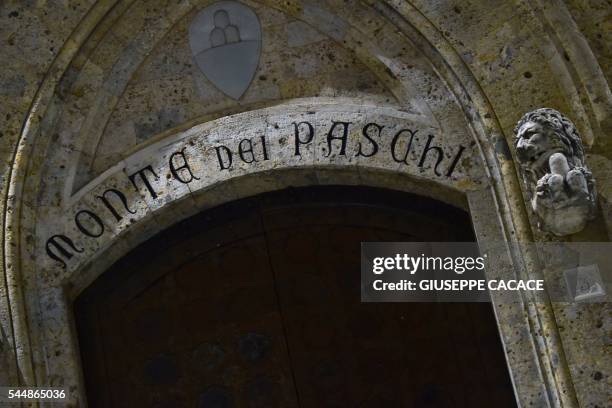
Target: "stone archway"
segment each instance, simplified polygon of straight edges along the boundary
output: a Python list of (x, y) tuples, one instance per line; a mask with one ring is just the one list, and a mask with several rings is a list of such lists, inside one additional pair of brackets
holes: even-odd
[[(187, 67), (190, 56), (182, 54), (189, 19), (209, 2), (182, 3), (175, 8), (128, 2), (101, 2), (94, 6), (60, 53), (32, 105), (12, 162), (5, 222), (5, 263), (8, 298), (9, 336), (15, 347), (14, 369), (26, 384), (56, 384), (70, 387), (74, 401), (83, 400), (76, 338), (71, 328), (71, 300), (115, 260), (158, 231), (210, 206), (293, 185), (352, 184), (392, 188), (432, 197), (469, 209), (479, 243), (503, 242), (507, 251), (491, 267), (503, 274), (538, 275), (536, 258), (521, 245), (534, 238), (506, 140), (521, 106), (504, 109), (491, 103), (493, 91), (486, 94), (451, 44), (423, 13), (409, 4), (311, 4), (307, 2), (249, 2), (261, 17), (265, 34), (263, 72), (239, 104), (212, 92), (199, 72)], [(574, 406), (576, 397), (551, 307), (546, 303), (537, 306), (521, 298), (511, 305), (495, 309), (518, 399), (523, 405)], [(300, 44), (287, 34), (286, 44), (278, 39), (289, 25), (320, 45), (312, 55), (304, 52), (311, 44)], [(588, 123), (602, 112), (585, 108), (588, 114), (577, 113), (582, 127), (599, 131)], [(317, 75), (307, 72), (308, 61), (327, 57)], [(282, 69), (288, 62), (300, 63), (288, 74)], [(582, 93), (559, 86), (559, 95)], [(532, 67), (528, 77), (549, 75)], [(525, 104), (541, 104), (540, 95)], [(165, 109), (170, 100), (179, 109)], [(275, 77), (278, 83), (266, 86)]]
[[(69, 206), (45, 212), (46, 235), (40, 245), (44, 255), (38, 259), (38, 271), (46, 271), (37, 282), (39, 294), (35, 301), (45, 304), (40, 334), (49, 350), (63, 350), (47, 356), (47, 374), (56, 381), (80, 382), (79, 361), (74, 334), (65, 328), (71, 326), (70, 301), (112, 263), (132, 248), (158, 231), (206, 208), (262, 192), (275, 190), (288, 186), (338, 184), (394, 188), (435, 198), (469, 209), (479, 239), (486, 235), (493, 243), (502, 241), (491, 224), (478, 221), (490, 216), (493, 203), (489, 188), (482, 190), (478, 186), (489, 184), (479, 176), (482, 167), (469, 141), (449, 141), (429, 123), (389, 108), (383, 109), (310, 100), (306, 104), (300, 103), (274, 107), (218, 119), (162, 139), (131, 155), (87, 185), (71, 198)], [(521, 395), (534, 396), (533, 392), (520, 391), (520, 387), (544, 387), (544, 383), (536, 380), (540, 374), (535, 365), (509, 362), (514, 383)], [(495, 311), (499, 320), (524, 318), (524, 330), (530, 330), (520, 299)], [(502, 336), (506, 348), (519, 349), (534, 346), (527, 338), (512, 340)], [(510, 260), (498, 259), (493, 268), (500, 268)], [(512, 277), (516, 272), (512, 269), (505, 269)], [(516, 323), (509, 330), (516, 334)]]

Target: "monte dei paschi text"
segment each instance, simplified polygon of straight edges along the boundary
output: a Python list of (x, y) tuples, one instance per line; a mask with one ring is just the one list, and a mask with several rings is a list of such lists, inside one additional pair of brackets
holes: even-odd
[[(451, 178), (467, 147), (457, 144), (446, 146), (438, 144), (435, 135), (423, 132), (411, 126), (397, 127), (375, 122), (359, 123), (331, 119), (326, 123), (314, 123), (307, 120), (295, 121), (272, 137), (264, 132), (251, 137), (237, 136), (216, 143), (206, 141), (206, 134), (194, 136), (210, 147), (186, 154), (187, 144), (183, 144), (160, 163), (161, 157), (154, 157), (150, 160), (159, 164), (148, 164), (135, 171), (121, 171), (129, 181), (128, 185), (138, 192), (138, 196), (132, 199), (146, 202), (154, 200), (166, 200), (172, 189), (161, 188), (166, 182), (184, 184), (205, 184), (207, 175), (199, 173), (205, 168), (227, 173), (238, 166), (242, 168), (276, 160), (288, 160), (287, 157), (301, 158), (304, 154), (312, 154), (314, 148), (320, 149), (322, 158), (344, 157), (365, 160), (379, 156), (385, 156), (384, 160), (405, 165), (413, 165), (440, 178)], [(118, 187), (109, 187), (92, 197), (98, 208), (94, 209), (85, 204), (76, 210), (73, 219), (76, 230), (71, 234), (65, 233), (52, 235), (46, 241), (45, 247), (46, 255), (64, 269), (76, 254), (85, 252), (84, 246), (89, 239), (97, 240), (123, 219), (135, 214), (136, 203), (130, 201), (125, 191)], [(289, 150), (289, 155), (275, 156), (280, 150)], [(196, 160), (205, 162), (204, 166), (194, 166)]]

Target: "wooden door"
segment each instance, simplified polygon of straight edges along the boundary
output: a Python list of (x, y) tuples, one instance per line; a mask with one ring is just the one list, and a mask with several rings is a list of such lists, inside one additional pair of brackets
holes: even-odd
[(458, 210), (412, 195), (365, 188), (330, 187), (287, 190), (225, 205), (181, 223), (139, 247), (111, 268), (78, 298), (75, 307), (88, 398), (90, 407), (485, 407), (514, 407), (514, 397), (490, 304), (398, 303), (360, 303), (360, 241), (473, 241), (468, 215)]

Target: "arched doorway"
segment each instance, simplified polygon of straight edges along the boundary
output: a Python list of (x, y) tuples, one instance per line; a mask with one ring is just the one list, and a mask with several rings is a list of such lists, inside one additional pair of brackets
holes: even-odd
[(359, 244), (363, 241), (474, 241), (469, 215), (460, 210), (419, 196), (373, 188), (329, 186), (282, 190), (226, 204), (181, 222), (137, 248), (94, 282), (76, 301), (77, 328), (90, 407), (177, 406), (224, 407), (465, 407), (516, 406), (493, 311), (489, 304), (360, 303)]

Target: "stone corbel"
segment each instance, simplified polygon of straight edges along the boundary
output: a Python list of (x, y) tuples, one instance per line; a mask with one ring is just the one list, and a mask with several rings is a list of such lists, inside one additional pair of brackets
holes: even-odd
[(525, 114), (518, 123), (515, 129), (515, 143), (516, 155), (532, 208), (538, 219), (538, 227), (542, 230), (558, 236), (564, 236), (581, 231), (589, 220), (595, 216), (596, 204), (596, 196), (595, 181), (585, 163), (582, 142), (575, 126), (569, 119), (556, 110), (548, 108), (541, 108)]

